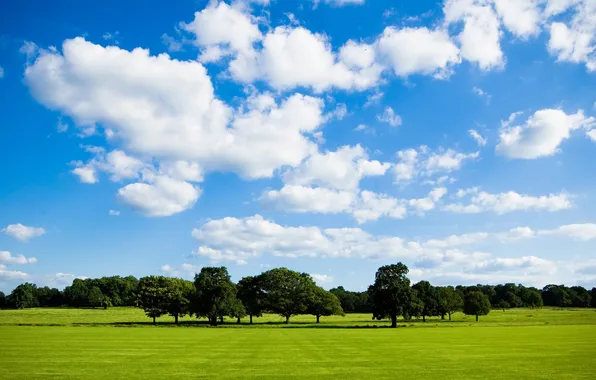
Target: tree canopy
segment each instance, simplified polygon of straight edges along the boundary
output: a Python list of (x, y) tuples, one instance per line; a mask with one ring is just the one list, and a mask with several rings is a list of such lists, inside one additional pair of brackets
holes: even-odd
[(466, 315), (474, 315), (477, 322), (479, 316), (486, 315), (490, 312), (491, 308), (489, 297), (480, 291), (470, 291), (465, 297), (463, 310)]
[(373, 316), (379, 320), (388, 316), (391, 318), (391, 327), (397, 327), (397, 316), (407, 313), (411, 298), (412, 291), (410, 287), (410, 280), (407, 278), (408, 270), (407, 266), (401, 263), (389, 265), (380, 267), (376, 273), (374, 283), (369, 289), (370, 296), (373, 306)]

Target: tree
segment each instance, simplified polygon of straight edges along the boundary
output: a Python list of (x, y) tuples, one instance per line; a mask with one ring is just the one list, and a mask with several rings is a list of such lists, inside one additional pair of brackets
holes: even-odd
[(528, 294), (527, 294), (525, 302), (525, 306), (533, 308), (540, 308), (543, 306), (543, 302), (542, 297), (540, 293), (541, 292), (536, 289), (532, 289), (534, 290), (529, 290)]
[(591, 291), (591, 307), (596, 308), (596, 287), (593, 287)]
[(542, 296), (544, 305), (548, 306), (561, 307), (566, 307), (571, 306), (572, 303), (571, 298), (565, 286), (561, 285), (553, 285), (551, 284), (544, 287), (542, 292)]
[(504, 312), (505, 312), (505, 309), (509, 309), (510, 308), (510, 304), (506, 301), (504, 300), (500, 300), (496, 306)]
[(434, 316), (438, 314), (438, 306), (436, 290), (428, 281), (421, 281), (413, 285), (413, 289), (417, 290), (417, 297), (421, 300), (424, 305), (422, 312), (423, 321), (425, 322), (425, 316)]
[(464, 300), (464, 305), (463, 310), (466, 315), (476, 315), (476, 320), (477, 322), (480, 315), (486, 315), (490, 312), (491, 306), (490, 302), (489, 297), (480, 291), (470, 291), (466, 296)]
[(405, 320), (410, 320), (412, 317), (419, 318), (422, 316), (424, 309), (424, 303), (418, 297), (418, 293), (415, 289), (411, 289), (410, 298), (408, 305), (404, 309), (403, 316)]
[(71, 286), (65, 288), (64, 292), (64, 296), (68, 305), (76, 307), (88, 306), (88, 300), (89, 290), (86, 281), (78, 278), (73, 280), (73, 282)]
[(316, 317), (316, 323), (320, 323), (320, 317), (323, 316), (340, 315), (344, 315), (344, 312), (342, 308), (338, 298), (333, 294), (327, 291), (320, 287), (316, 287), (314, 293), (312, 301), (308, 308), (308, 312)]
[(138, 296), (138, 301), (139, 307), (143, 308), (147, 316), (153, 319), (153, 324), (156, 324), (156, 318), (168, 313), (169, 287), (169, 279), (163, 276), (147, 276), (149, 277), (144, 277), (139, 280), (137, 292)]
[(441, 287), (437, 289), (438, 305), (438, 310), (441, 315), (447, 314), (450, 322), (453, 313), (459, 311), (463, 308), (463, 300), (459, 293), (451, 286)]
[(194, 283), (196, 291), (196, 301), (193, 306), (193, 311), (197, 317), (207, 317), (211, 326), (216, 326), (218, 317), (223, 318), (224, 315), (230, 315), (234, 314), (234, 308), (236, 305), (236, 290), (225, 267), (204, 267), (199, 274), (195, 275), (195, 279)]
[(246, 312), (249, 316), (251, 325), (253, 322), (253, 316), (260, 317), (265, 306), (265, 294), (262, 288), (262, 276), (249, 276), (241, 279), (237, 285), (237, 296), (241, 301), (244, 306)]
[(271, 311), (285, 317), (285, 323), (289, 325), (291, 316), (305, 313), (313, 298), (316, 286), (310, 275), (293, 271), (286, 268), (277, 268), (265, 272), (261, 275), (263, 280), (263, 288), (266, 298), (266, 308)]
[(175, 324), (179, 324), (179, 318), (191, 313), (191, 301), (195, 292), (195, 288), (193, 282), (177, 278), (168, 278), (167, 307), (167, 311), (169, 315), (173, 316), (175, 320)]
[(397, 327), (397, 316), (406, 313), (410, 303), (411, 296), (410, 281), (406, 276), (408, 272), (407, 266), (401, 263), (391, 265), (383, 266), (378, 269), (375, 276), (375, 282), (369, 289), (370, 296), (373, 306), (373, 316), (379, 320), (388, 316), (391, 318), (391, 327)]
[(236, 299), (232, 307), (232, 310), (230, 315), (235, 318), (237, 318), (237, 323), (239, 324), (241, 323), (241, 319), (245, 317), (247, 315), (245, 307), (242, 302), (238, 299)]
[(571, 300), (571, 306), (576, 307), (590, 307), (591, 299), (590, 292), (584, 288), (580, 286), (574, 286), (568, 289)]
[(2, 309), (6, 307), (7, 305), (7, 299), (4, 293), (0, 291), (0, 309)]
[(30, 308), (38, 306), (37, 293), (37, 289), (36, 285), (26, 282), (28, 283), (21, 284), (16, 287), (9, 296), (8, 299), (9, 304), (18, 309)]
[(106, 298), (104, 295), (101, 291), (99, 287), (95, 286), (94, 286), (89, 290), (88, 297), (88, 305), (94, 308), (106, 305), (107, 308), (107, 305)]

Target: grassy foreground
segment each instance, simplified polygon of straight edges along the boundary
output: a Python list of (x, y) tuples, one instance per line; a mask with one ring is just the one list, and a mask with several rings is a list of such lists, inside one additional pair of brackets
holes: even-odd
[[(0, 310), (0, 379), (151, 379), (160, 378), (259, 379), (272, 378), (295, 379), (496, 379), (593, 379), (596, 366), (596, 312), (592, 310), (525, 310), (493, 311), (479, 323), (458, 313), (451, 323), (435, 319), (425, 324), (421, 322), (401, 323), (398, 329), (348, 327), (385, 326), (387, 322), (372, 322), (369, 315), (322, 318), (321, 328), (308, 328), (315, 325), (312, 316), (302, 316), (295, 319), (292, 326), (301, 328), (267, 328), (282, 326), (280, 317), (269, 315), (258, 319), (254, 328), (176, 328), (164, 317), (162, 326), (152, 327), (140, 310), (124, 308), (107, 310), (41, 309), (14, 311)], [(204, 326), (187, 318), (185, 326)], [(412, 327), (463, 327), (459, 328), (409, 328)], [(115, 326), (131, 326), (143, 328), (124, 328)], [(225, 327), (237, 326), (230, 321)]]
[(125, 379), (184, 378), (237, 379), (276, 378), (299, 379), (364, 379), (594, 379), (596, 328), (592, 326), (562, 326), (496, 327), (452, 329), (179, 329), (80, 327), (0, 327), (0, 336), (3, 346), (0, 352), (0, 379), (29, 379), (48, 378), (71, 379)]

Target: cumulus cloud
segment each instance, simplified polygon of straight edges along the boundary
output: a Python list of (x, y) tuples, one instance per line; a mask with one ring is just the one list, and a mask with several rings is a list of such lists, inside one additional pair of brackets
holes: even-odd
[(385, 108), (382, 114), (376, 116), (378, 121), (386, 123), (393, 127), (396, 127), (401, 125), (402, 124), (402, 120), (400, 116), (390, 107), (385, 107)]
[(2, 231), (5, 235), (10, 236), (21, 241), (25, 242), (32, 238), (38, 237), (43, 235), (47, 232), (44, 228), (40, 227), (30, 227), (19, 223), (9, 225), (2, 229)]
[(508, 121), (503, 121), (500, 133), (500, 139), (496, 149), (497, 153), (510, 158), (527, 159), (533, 159), (546, 156), (551, 156), (557, 153), (561, 144), (570, 137), (572, 131), (576, 130), (594, 123), (594, 117), (586, 118), (581, 110), (574, 114), (568, 114), (561, 110), (557, 109), (544, 109), (535, 112), (523, 125), (511, 125), (518, 113), (512, 114)]
[(118, 210), (109, 210), (109, 215), (112, 216), (118, 216), (120, 215), (120, 211)]
[(192, 208), (201, 194), (201, 189), (187, 182), (178, 180), (165, 176), (156, 176), (148, 183), (143, 183), (139, 182), (130, 184), (123, 187), (118, 190), (118, 197), (124, 202), (146, 216), (157, 217), (170, 216)]
[(12, 256), (10, 252), (6, 251), (0, 251), (0, 263), (13, 264), (32, 264), (37, 262), (37, 259), (33, 257), (28, 258), (22, 255), (14, 256)]
[(303, 134), (312, 133), (323, 123), (322, 109), (324, 104), (320, 99), (296, 94), (283, 99), (281, 103), (259, 103), (249, 99), (244, 107), (234, 111), (215, 97), (212, 83), (204, 67), (198, 62), (172, 60), (167, 54), (152, 57), (147, 50), (138, 48), (130, 52), (116, 47), (102, 47), (77, 38), (63, 42), (62, 52), (45, 50), (25, 71), (25, 80), (36, 99), (50, 108), (57, 109), (70, 116), (80, 128), (101, 125), (126, 146), (127, 152), (161, 159), (194, 161), (207, 171), (215, 170), (234, 171), (247, 178), (270, 177), (276, 169), (285, 165), (296, 165), (315, 149), (315, 145)]
[(443, 210), (459, 213), (470, 213), (493, 212), (500, 215), (516, 211), (545, 211), (552, 212), (569, 209), (573, 204), (569, 195), (564, 193), (535, 196), (517, 193), (513, 191), (503, 193), (493, 194), (475, 189), (468, 189), (456, 194), (461, 198), (468, 196), (471, 198), (467, 204), (461, 203), (448, 204), (443, 207)]
[(390, 167), (390, 163), (382, 163), (376, 160), (369, 160), (367, 152), (359, 145), (354, 146), (344, 146), (339, 148), (335, 151), (328, 151), (324, 153), (315, 153), (297, 167), (287, 171), (282, 175), (285, 183), (293, 185), (315, 185), (337, 189), (346, 190), (358, 188), (360, 181), (364, 178), (370, 176), (383, 176)]
[(574, 224), (562, 226), (556, 229), (550, 230), (542, 230), (537, 233), (543, 235), (548, 235), (563, 236), (570, 237), (576, 240), (585, 241), (592, 240), (596, 239), (596, 224), (587, 223), (583, 224)]
[(325, 274), (311, 274), (311, 276), (316, 282), (319, 286), (323, 286), (334, 282), (335, 278), (332, 276)]
[(393, 168), (396, 182), (401, 183), (406, 183), (411, 181), (418, 177), (430, 177), (434, 175), (445, 174), (460, 170), (464, 162), (469, 160), (473, 160), (479, 157), (479, 152), (469, 153), (464, 153), (458, 152), (452, 149), (446, 149), (440, 148), (436, 151), (432, 151), (426, 146), (422, 146), (417, 149), (408, 149), (397, 152), (398, 161)]
[(504, 67), (505, 63), (505, 59), (500, 44), (501, 33), (498, 15), (489, 2), (484, 0), (446, 0), (443, 7), (444, 17), (444, 21), (447, 25), (452, 24), (463, 24), (463, 30), (457, 35), (457, 40), (461, 46), (460, 53), (464, 59), (477, 63), (480, 69), (487, 70)]
[(479, 146), (485, 146), (487, 143), (487, 138), (483, 137), (480, 133), (475, 130), (472, 129), (468, 131), (469, 135), (474, 139)]
[(4, 265), (0, 264), (0, 281), (7, 280), (18, 280), (22, 281), (27, 279), (31, 276), (30, 275), (24, 272), (20, 271), (15, 271), (7, 269)]
[(388, 66), (392, 68), (395, 74), (402, 77), (407, 77), (413, 74), (421, 74), (432, 75), (438, 78), (444, 78), (449, 76), (454, 65), (459, 64), (461, 60), (457, 46), (452, 42), (447, 32), (442, 30), (430, 30), (424, 27), (420, 28), (409, 28), (397, 29), (393, 27), (387, 27), (379, 38), (378, 42), (378, 49), (380, 57)]
[(326, 188), (315, 188), (297, 185), (286, 185), (280, 190), (275, 190), (267, 191), (262, 195), (261, 199), (265, 204), (269, 204), (279, 209), (286, 211), (302, 213), (312, 212), (321, 213), (339, 213), (349, 211), (356, 197), (355, 193), (348, 191), (335, 190)]
[(498, 272), (522, 270), (528, 273), (537, 274), (535, 273), (550, 274), (556, 272), (556, 263), (533, 256), (523, 256), (525, 257), (513, 258), (498, 258), (481, 262), (474, 264), (471, 268), (472, 271), (482, 273)]

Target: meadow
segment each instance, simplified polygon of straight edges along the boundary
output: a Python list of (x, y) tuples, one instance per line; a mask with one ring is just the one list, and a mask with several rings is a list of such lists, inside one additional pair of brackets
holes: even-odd
[(0, 379), (37, 379), (42, 378), (79, 379), (109, 378), (113, 379), (170, 378), (251, 379), (261, 378), (318, 379), (374, 378), (380, 379), (593, 379), (596, 366), (596, 315), (595, 309), (518, 309), (504, 311), (494, 310), (477, 323), (471, 318), (457, 312), (451, 322), (433, 318), (425, 323), (416, 320), (409, 322), (400, 321), (398, 329), (380, 328), (388, 325), (388, 321), (372, 321), (369, 314), (350, 314), (343, 317), (324, 317), (318, 325), (314, 323), (314, 317), (305, 315), (293, 318), (291, 325), (285, 326), (281, 317), (270, 315), (255, 319), (255, 325), (242, 324), (240, 329), (232, 320), (217, 328), (206, 327), (206, 323), (185, 317), (177, 328), (170, 317), (162, 317), (154, 327), (141, 310), (132, 308), (92, 309), (65, 309), (0, 310)]

